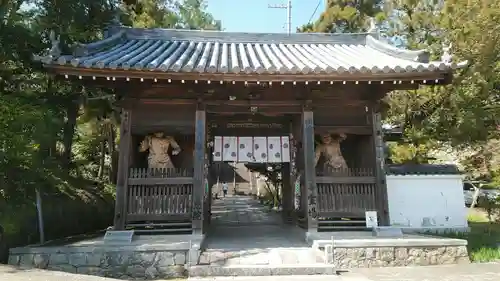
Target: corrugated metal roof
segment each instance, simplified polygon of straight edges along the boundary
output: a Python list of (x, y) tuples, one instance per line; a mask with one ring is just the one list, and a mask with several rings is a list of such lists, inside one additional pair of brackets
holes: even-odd
[(441, 61), (429, 62), (429, 54), (424, 51), (411, 51), (398, 49), (375, 38), (375, 34), (313, 34), (309, 33), (288, 35), (284, 34), (260, 34), (154, 29), (137, 29), (120, 27), (110, 38), (90, 44), (78, 46), (73, 55), (51, 56), (40, 58), (44, 63), (77, 67), (122, 70), (200, 73), (295, 74), (389, 73), (444, 71), (463, 66), (455, 63)]

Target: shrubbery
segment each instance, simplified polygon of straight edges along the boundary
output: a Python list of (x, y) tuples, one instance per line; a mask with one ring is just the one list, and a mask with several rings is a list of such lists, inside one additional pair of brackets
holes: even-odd
[[(110, 192), (108, 192), (101, 186), (92, 185), (88, 182), (80, 178), (79, 182), (89, 183), (86, 188), (75, 188), (73, 193), (60, 193), (53, 192), (42, 194), (44, 224), (45, 236), (46, 241), (76, 235), (95, 232), (104, 229), (112, 224), (114, 205), (114, 199)], [(5, 202), (0, 209), (0, 224), (3, 226), (5, 233), (0, 246), (0, 262), (6, 262), (8, 255), (8, 249), (13, 247), (36, 243), (39, 243), (39, 233), (36, 206), (34, 201), (30, 202)]]
[(478, 205), (482, 207), (485, 211), (487, 215), (487, 219), (488, 219), (490, 223), (500, 223), (500, 197), (494, 198), (490, 198), (486, 196), (482, 196), (478, 198)]

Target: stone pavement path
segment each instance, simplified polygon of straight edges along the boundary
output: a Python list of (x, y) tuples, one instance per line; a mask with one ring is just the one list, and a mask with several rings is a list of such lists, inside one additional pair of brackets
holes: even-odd
[(189, 278), (188, 281), (289, 281), (500, 281), (500, 263), (486, 263), (484, 264), (454, 265), (444, 266), (425, 266), (415, 267), (383, 268), (375, 268), (357, 269), (350, 272), (332, 276), (323, 275), (311, 276), (267, 276), (245, 277), (218, 277), (196, 278)]
[[(357, 269), (350, 272), (334, 276), (323, 275), (315, 276), (267, 276), (245, 277), (225, 277), (189, 278), (188, 281), (228, 281), (232, 280), (237, 281), (496, 281), (500, 280), (500, 263), (486, 263), (484, 264), (456, 265), (442, 266), (386, 268), (377, 268)], [(109, 281), (118, 280), (107, 278), (94, 276), (73, 274), (53, 271), (35, 270), (37, 269), (25, 270), (15, 269), (6, 265), (0, 265), (0, 281)]]
[(419, 267), (380, 268), (369, 268), (352, 270), (348, 275), (361, 275), (366, 277), (371, 281), (500, 281), (500, 263), (470, 263), (472, 264), (451, 265)]
[(0, 281), (117, 281), (114, 279), (87, 275), (83, 275), (60, 272), (56, 271), (52, 271), (32, 269), (18, 269), (5, 265), (0, 265)]
[(216, 227), (220, 226), (239, 225), (272, 224), (281, 223), (281, 217), (275, 212), (273, 212), (260, 204), (250, 196), (229, 195), (229, 196), (214, 200), (212, 204), (212, 219), (211, 224)]
[(317, 259), (315, 252), (306, 244), (304, 231), (295, 226), (284, 224), (280, 214), (264, 206), (249, 196), (231, 196), (213, 201), (211, 228), (205, 241), (206, 250), (201, 255), (200, 264), (223, 265), (262, 265), (317, 264)]

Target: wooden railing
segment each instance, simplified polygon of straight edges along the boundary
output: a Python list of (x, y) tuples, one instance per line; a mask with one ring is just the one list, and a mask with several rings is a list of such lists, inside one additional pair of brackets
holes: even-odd
[(193, 173), (191, 170), (171, 169), (156, 169), (132, 168), (129, 172), (128, 184), (127, 221), (157, 221), (180, 220), (189, 219), (191, 212), (193, 185)]
[(318, 190), (317, 208), (321, 217), (350, 216), (360, 216), (364, 215), (365, 211), (376, 210), (375, 184), (376, 180), (373, 169), (365, 168), (351, 168), (349, 169), (324, 169), (321, 173), (317, 173), (316, 181)]

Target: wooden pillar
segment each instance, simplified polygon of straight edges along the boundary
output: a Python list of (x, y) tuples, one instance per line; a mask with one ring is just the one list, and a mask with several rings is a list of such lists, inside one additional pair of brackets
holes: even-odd
[(291, 215), (293, 208), (294, 191), (292, 185), (290, 163), (283, 163), (282, 174), (282, 210), (283, 218), (285, 222), (290, 222)]
[(315, 169), (314, 127), (313, 111), (307, 108), (303, 110), (302, 117), (303, 137), (302, 144), (304, 164), (304, 181), (307, 193), (307, 226), (308, 232), (317, 232), (317, 193)]
[(300, 192), (301, 191), (297, 192), (296, 187), (296, 181), (298, 177), (297, 155), (298, 149), (298, 143), (297, 139), (298, 133), (297, 126), (297, 122), (296, 122), (298, 118), (293, 118), (290, 124), (290, 164), (289, 162), (290, 172), (291, 197), (291, 216), (293, 213), (293, 218), (295, 219), (297, 218), (296, 209), (296, 204), (297, 200), (300, 200)]
[(129, 165), (131, 149), (131, 111), (122, 108), (121, 116), (120, 135), (118, 168), (116, 188), (115, 214), (114, 219), (114, 230), (121, 230), (125, 229), (126, 217), (127, 210), (126, 209), (127, 193), (128, 183)]
[(192, 200), (192, 216), (193, 234), (203, 234), (203, 220), (204, 216), (203, 212), (204, 210), (203, 206), (205, 193), (205, 159), (206, 137), (206, 113), (203, 106), (199, 105), (196, 111), (195, 118), (195, 134), (194, 167), (194, 176)]
[(380, 225), (386, 226), (390, 225), (389, 224), (388, 201), (386, 180), (384, 148), (383, 135), (381, 115), (380, 112), (372, 110), (373, 143), (374, 147), (375, 157), (375, 165), (376, 187), (376, 201), (377, 211), (379, 214), (379, 220)]
[(298, 207), (299, 211), (298, 213), (298, 217), (303, 218), (307, 220), (307, 205), (308, 207), (307, 198), (307, 189), (305, 185), (304, 176), (304, 153), (302, 140), (303, 138), (303, 129), (301, 117), (300, 115), (299, 117), (293, 120), (293, 131), (295, 151), (295, 169), (296, 173), (293, 181), (295, 185), (298, 177), (299, 179), (298, 184), (299, 182), (298, 192), (296, 200), (299, 206)]

